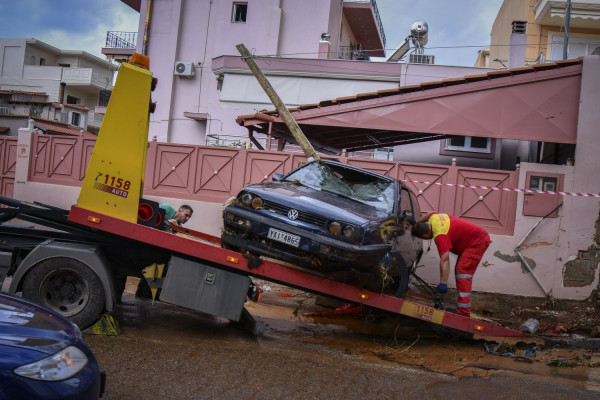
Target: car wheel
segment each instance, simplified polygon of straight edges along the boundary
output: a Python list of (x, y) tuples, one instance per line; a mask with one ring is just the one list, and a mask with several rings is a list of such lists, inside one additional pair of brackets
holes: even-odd
[(41, 262), (31, 269), (24, 278), (22, 290), (24, 297), (61, 314), (83, 329), (91, 325), (101, 314), (104, 308), (105, 300), (105, 295), (101, 281), (94, 271), (80, 261), (70, 258), (53, 258)]
[(407, 267), (403, 257), (398, 251), (391, 251), (384, 256), (383, 260), (383, 264), (388, 275), (392, 277), (395, 283), (387, 290), (396, 297), (402, 297), (409, 286), (410, 280), (410, 269)]

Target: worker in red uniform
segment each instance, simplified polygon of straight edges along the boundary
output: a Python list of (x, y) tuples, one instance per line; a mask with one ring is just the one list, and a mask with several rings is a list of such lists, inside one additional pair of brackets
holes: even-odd
[(440, 282), (437, 287), (437, 292), (441, 294), (447, 293), (447, 284), (450, 270), (449, 259), (449, 252), (458, 255), (455, 271), (458, 298), (456, 311), (463, 316), (470, 316), (471, 308), (471, 301), (472, 279), (481, 259), (491, 242), (489, 235), (484, 229), (477, 225), (460, 218), (440, 213), (432, 213), (421, 216), (412, 229), (412, 235), (424, 239), (433, 239), (437, 247), (440, 257)]

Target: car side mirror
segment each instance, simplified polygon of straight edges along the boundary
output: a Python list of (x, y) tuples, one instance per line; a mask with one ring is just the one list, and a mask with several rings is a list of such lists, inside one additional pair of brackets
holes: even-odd
[(284, 175), (284, 174), (277, 172), (275, 172), (272, 176), (272, 180), (276, 182), (280, 182)]
[(414, 225), (416, 222), (414, 218), (414, 213), (410, 210), (404, 210), (400, 216), (400, 219), (411, 224), (412, 225)]

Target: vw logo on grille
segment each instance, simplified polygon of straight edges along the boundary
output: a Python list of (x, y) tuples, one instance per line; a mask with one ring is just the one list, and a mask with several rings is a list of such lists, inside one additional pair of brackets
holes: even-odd
[(295, 209), (291, 209), (288, 213), (287, 215), (290, 220), (296, 220), (298, 218), (299, 214), (297, 210)]

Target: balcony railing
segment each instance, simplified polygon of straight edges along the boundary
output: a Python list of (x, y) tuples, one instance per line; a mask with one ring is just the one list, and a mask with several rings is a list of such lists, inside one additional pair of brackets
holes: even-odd
[(343, 60), (362, 60), (369, 61), (370, 59), (368, 52), (359, 46), (338, 46), (337, 58)]
[(137, 32), (108, 31), (107, 34), (105, 48), (121, 49), (135, 49), (137, 40)]

